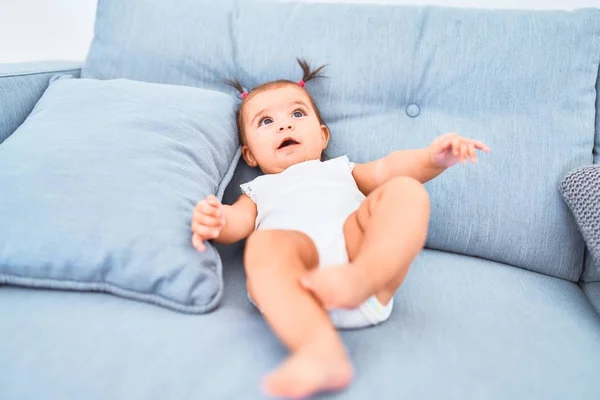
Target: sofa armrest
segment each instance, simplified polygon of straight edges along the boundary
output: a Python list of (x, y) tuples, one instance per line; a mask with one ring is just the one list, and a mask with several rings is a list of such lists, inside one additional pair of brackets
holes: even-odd
[(80, 73), (81, 63), (68, 61), (46, 61), (42, 62), (11, 64), (0, 64), (0, 143), (10, 136), (23, 122), (29, 114), (47, 87), (49, 80), (53, 75), (62, 73), (69, 74), (79, 77)]

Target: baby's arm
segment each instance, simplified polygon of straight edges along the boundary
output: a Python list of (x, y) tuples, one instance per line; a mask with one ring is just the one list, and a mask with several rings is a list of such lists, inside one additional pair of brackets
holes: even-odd
[(395, 177), (402, 176), (412, 177), (422, 183), (427, 182), (443, 172), (446, 168), (434, 164), (431, 159), (429, 148), (423, 148), (423, 149), (407, 150), (398, 151), (391, 153), (387, 156), (369, 163), (357, 164), (353, 171), (353, 175), (361, 192), (367, 195), (387, 181)]
[(476, 163), (476, 150), (490, 151), (488, 147), (480, 141), (464, 138), (455, 133), (449, 133), (436, 138), (427, 148), (411, 150), (396, 151), (381, 159), (368, 163), (356, 165), (353, 171), (353, 175), (360, 190), (367, 195), (381, 185), (394, 177), (403, 176), (411, 177), (422, 183), (426, 182), (436, 177), (449, 167), (459, 162), (465, 162), (470, 159), (472, 163)]
[(233, 205), (222, 205), (215, 196), (209, 196), (197, 204), (194, 210), (191, 227), (193, 233), (192, 242), (195, 248), (199, 251), (205, 251), (204, 241), (213, 239), (220, 243), (227, 244), (236, 242), (247, 237), (254, 231), (257, 212), (255, 203), (246, 195), (242, 195)]

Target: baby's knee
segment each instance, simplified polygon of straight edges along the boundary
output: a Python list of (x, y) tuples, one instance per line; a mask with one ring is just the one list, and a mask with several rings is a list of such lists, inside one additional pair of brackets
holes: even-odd
[(430, 200), (427, 192), (423, 184), (417, 180), (411, 177), (401, 176), (403, 177), (397, 177), (392, 179), (386, 183), (386, 191), (389, 195), (401, 198), (409, 198), (425, 207), (429, 207)]
[(273, 232), (268, 230), (263, 230), (261, 231), (255, 231), (247, 238), (246, 243), (246, 251), (252, 251), (259, 250), (264, 247), (268, 247), (272, 245), (274, 238)]

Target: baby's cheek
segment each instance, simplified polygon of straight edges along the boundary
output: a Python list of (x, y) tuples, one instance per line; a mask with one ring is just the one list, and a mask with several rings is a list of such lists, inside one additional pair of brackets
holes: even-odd
[(269, 152), (273, 147), (275, 142), (275, 138), (269, 137), (261, 137), (258, 142), (258, 146), (260, 150), (261, 151), (265, 152)]
[(270, 140), (257, 140), (254, 144), (253, 149), (254, 147), (253, 153), (258, 161), (266, 162), (273, 157), (273, 142)]
[(264, 144), (268, 139), (267, 135), (257, 132), (253, 132), (252, 135), (248, 135), (247, 139), (248, 145), (251, 149), (257, 150), (262, 147), (264, 146)]

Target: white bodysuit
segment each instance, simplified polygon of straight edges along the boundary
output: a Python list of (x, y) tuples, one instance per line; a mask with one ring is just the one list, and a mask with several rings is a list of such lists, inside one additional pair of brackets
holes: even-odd
[[(339, 265), (348, 263), (348, 257), (343, 230), (343, 226), (347, 217), (359, 207), (365, 197), (359, 190), (352, 174), (354, 163), (350, 162), (346, 155), (326, 161), (312, 160), (290, 166), (281, 173), (263, 175), (241, 186), (242, 191), (256, 203), (258, 212), (255, 226), (255, 230), (276, 229), (301, 231), (312, 239), (317, 249), (321, 268), (331, 265)], [(393, 298), (385, 307), (373, 296), (356, 309), (337, 309), (329, 311), (332, 321), (339, 328), (358, 328), (377, 324), (389, 318), (393, 305)]]

